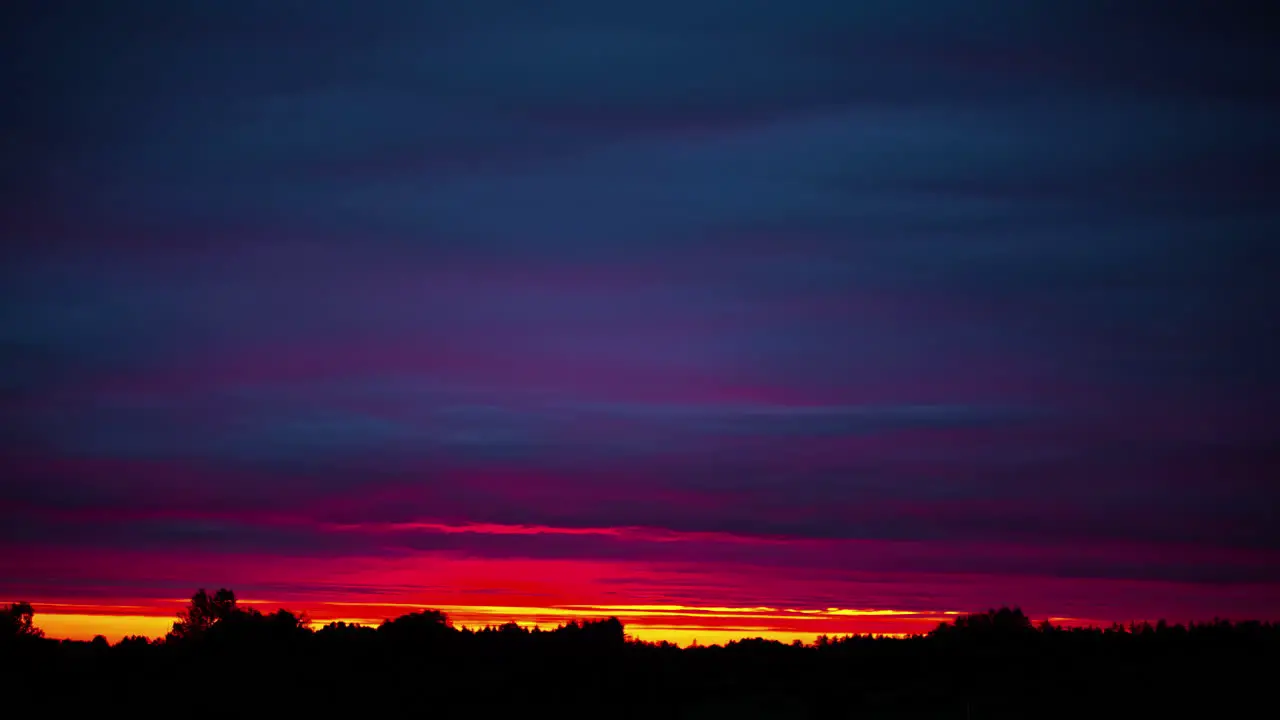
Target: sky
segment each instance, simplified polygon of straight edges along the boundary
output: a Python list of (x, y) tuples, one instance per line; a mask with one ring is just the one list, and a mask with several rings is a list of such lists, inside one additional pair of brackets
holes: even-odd
[(17, 1), (3, 26), (0, 323), (0, 601), (28, 600), (51, 636), (162, 634), (195, 588), (232, 587), (242, 598), (327, 619), (378, 620), (422, 607), (445, 608), (458, 623), (555, 622), (617, 614), (636, 637), (680, 641), (926, 631), (952, 614), (1008, 605), (1063, 622), (1280, 618), (1280, 326), (1280, 204), (1280, 77), (1264, 3), (658, 0), (647, 2), (114, 1), (110, 3)]

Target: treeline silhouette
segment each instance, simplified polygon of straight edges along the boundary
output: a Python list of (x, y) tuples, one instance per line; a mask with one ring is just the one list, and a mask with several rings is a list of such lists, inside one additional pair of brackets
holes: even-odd
[(46, 639), (36, 625), (31, 605), (19, 602), (0, 613), (0, 683), (4, 683), (0, 714), (15, 717), (33, 712), (124, 710), (134, 717), (197, 713), (258, 716), (273, 713), (375, 714), (426, 718), (554, 711), (558, 717), (859, 718), (892, 717), (983, 718), (1107, 716), (1249, 717), (1273, 714), (1280, 696), (1280, 623), (1216, 621), (1185, 625), (1164, 623), (1069, 629), (1046, 622), (1036, 625), (1016, 607), (960, 616), (926, 634), (903, 639), (871, 636), (820, 637), (811, 645), (755, 639), (691, 648), (629, 640), (617, 618), (569, 622), (552, 630), (526, 629), (513, 623), (480, 629), (454, 628), (444, 613), (429, 609), (388, 620), (376, 627), (331, 623), (315, 630), (305, 616), (281, 609), (268, 614), (239, 605), (231, 590), (197, 591), (164, 639), (127, 637), (112, 645), (100, 636), (89, 642)]

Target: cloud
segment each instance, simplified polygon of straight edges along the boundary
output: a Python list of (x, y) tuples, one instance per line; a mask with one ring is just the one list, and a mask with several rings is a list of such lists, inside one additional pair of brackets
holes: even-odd
[(915, 540), (763, 537), (725, 533), (688, 532), (639, 527), (567, 527), (520, 525), (426, 523), (319, 525), (303, 522), (169, 515), (139, 516), (135, 514), (38, 523), (21, 520), (8, 524), (0, 543), (37, 543), (46, 548), (91, 544), (98, 549), (143, 552), (162, 546), (176, 554), (326, 558), (445, 556), (541, 560), (567, 559), (657, 563), (692, 563), (785, 576), (789, 573), (822, 572), (897, 574), (995, 575), (1030, 579), (1038, 577), (1141, 580), (1185, 583), (1230, 584), (1275, 582), (1274, 555), (1279, 548), (1248, 552), (1183, 545), (1178, 557), (1170, 557), (1160, 544), (1083, 540), (1077, 544), (1015, 544), (965, 540), (940, 544)]
[[(80, 199), (120, 223), (146, 209), (153, 227), (280, 225), (327, 235), (337, 228), (374, 236), (413, 234), (415, 243), (453, 244), (460, 235), (513, 253), (535, 232), (542, 252), (556, 242), (595, 252), (624, 235), (655, 241), (676, 231), (681, 243), (711, 226), (797, 222), (849, 229), (900, 229), (914, 217), (933, 234), (940, 227), (1044, 216), (1061, 221), (1074, 201), (1105, 202), (1078, 189), (1121, 159), (1149, 184), (1161, 166), (1189, 162), (1229, 170), (1208, 142), (1230, 122), (1234, 147), (1266, 141), (1267, 118), (1244, 107), (1204, 107), (1177, 93), (1132, 91), (1122, 103), (1097, 85), (1126, 67), (1105, 70), (1111, 47), (1145, 39), (1151, 56), (1117, 59), (1164, 76), (1182, 38), (1155, 23), (1112, 23), (1113, 42), (1080, 43), (1072, 29), (1097, 26), (1087, 11), (931, 4), (926, 11), (787, 9), (699, 3), (694, 8), (662, 4), (640, 12), (564, 6), (533, 14), (509, 7), (493, 16), (377, 3), (357, 19), (313, 11), (305, 25), (290, 28), (287, 53), (279, 50), (275, 13), (262, 8), (175, 12), (170, 37), (141, 36), (119, 11), (120, 35), (94, 37), (82, 54), (109, 53), (123, 60), (86, 69), (80, 111), (105, 129), (98, 136), (80, 135), (81, 144), (59, 182), (113, 181)], [(726, 134), (690, 140), (671, 132), (685, 115), (694, 123), (711, 112), (725, 118)], [(1193, 85), (1219, 77), (1215, 58), (1184, 83)], [(1036, 83), (1067, 88), (1051, 101), (1031, 91)], [(655, 130), (635, 137), (635, 117), (657, 117)], [(1174, 173), (1161, 196), (1191, 187)], [(1058, 191), (1027, 204), (1025, 187)], [(1212, 42), (1250, 46), (1244, 37)], [(107, 103), (124, 92), (134, 103)], [(758, 126), (738, 125), (763, 113)], [(1216, 190), (1195, 189), (1198, 201)]]
[(775, 441), (793, 437), (836, 437), (931, 428), (966, 428), (1032, 422), (1042, 413), (1014, 408), (931, 405), (875, 406), (822, 406), (675, 404), (559, 401), (553, 396), (527, 396), (518, 406), (466, 401), (484, 395), (475, 391), (445, 389), (400, 397), (378, 414), (353, 409), (379, 396), (378, 388), (355, 385), (300, 385), (293, 388), (229, 388), (179, 396), (108, 393), (89, 406), (73, 409), (57, 408), (34, 413), (27, 423), (41, 434), (43, 441), (71, 453), (101, 457), (239, 462), (276, 467), (322, 467), (333, 461), (379, 455), (392, 463), (430, 460), (524, 458), (534, 462), (558, 458), (572, 463), (580, 457), (599, 462), (611, 456), (634, 457), (682, 448), (696, 453), (698, 445), (736, 437)]
[[(832, 573), (992, 574), (1215, 582), (1269, 581), (1246, 554), (1278, 547), (1270, 518), (1278, 339), (1274, 193), (1280, 156), (1266, 26), (1244, 10), (1188, 13), (1191, 3), (1104, 11), (1096, 3), (796, 3), (663, 1), (627, 7), (584, 2), (368, 3), (357, 13), (339, 4), (209, 3), (159, 8), (121, 1), (100, 12), (29, 8), (6, 35), (14, 96), (0, 221), (11, 231), (0, 273), (0, 449), (8, 542), (133, 552), (171, 545), (202, 552), (313, 554), (327, 561), (460, 553), (486, 557), (604, 557), (622, 564), (681, 558)], [(317, 527), (331, 522), (548, 527), (559, 531), (334, 535)], [(1087, 544), (1156, 547), (1122, 557), (1072, 558), (1068, 549)], [(684, 542), (580, 534), (590, 528), (683, 536)], [(834, 547), (875, 542), (894, 562)], [(702, 532), (749, 538), (758, 546), (688, 539)], [(764, 540), (826, 544), (807, 557)]]

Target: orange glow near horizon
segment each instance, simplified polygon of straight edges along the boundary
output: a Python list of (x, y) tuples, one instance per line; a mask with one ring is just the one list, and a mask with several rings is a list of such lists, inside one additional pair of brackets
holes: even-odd
[[(455, 626), (475, 629), (514, 622), (522, 626), (550, 629), (574, 620), (616, 617), (622, 621), (630, 638), (649, 642), (668, 641), (682, 646), (722, 644), (746, 638), (762, 638), (787, 643), (797, 640), (811, 644), (820, 635), (870, 634), (899, 637), (925, 633), (960, 613), (952, 611), (926, 613), (900, 610), (828, 608), (816, 609), (704, 606), (672, 605), (578, 605), (545, 607), (433, 605), (429, 607), (445, 612)], [(102, 634), (112, 644), (127, 636), (162, 637), (168, 632), (185, 600), (174, 599), (143, 604), (100, 605), (33, 601), (37, 624), (48, 638), (86, 641)], [(317, 629), (332, 622), (375, 626), (386, 620), (427, 607), (403, 603), (322, 602), (302, 609)], [(284, 604), (261, 600), (249, 599), (240, 601), (243, 605), (277, 607)], [(1054, 618), (1072, 624), (1087, 624), (1077, 619)]]
[[(0, 602), (29, 601), (36, 611), (35, 623), (50, 637), (88, 640), (99, 634), (114, 642), (127, 635), (164, 636), (195, 589), (228, 587), (240, 592), (240, 603), (269, 612), (281, 607), (308, 616), (316, 628), (337, 620), (371, 625), (428, 607), (446, 613), (455, 626), (474, 628), (507, 623), (553, 628), (572, 620), (617, 617), (634, 639), (710, 645), (755, 636), (787, 643), (854, 634), (895, 635), (924, 633), (964, 612), (985, 610), (1000, 597), (1024, 599), (1022, 607), (1038, 622), (1046, 617), (1059, 626), (1099, 625), (1161, 617), (1136, 611), (1156, 596), (1197, 602), (1199, 587), (1039, 579), (1033, 584), (987, 576), (870, 574), (833, 574), (804, 569), (764, 568), (737, 563), (661, 563), (625, 560), (485, 558), (444, 551), (370, 557), (242, 557), (198, 553), (170, 554), (99, 550), (73, 553), (29, 552), (18, 557), (45, 577), (96, 578), (109, 568), (112, 584), (86, 582), (5, 588)], [(1129, 606), (1101, 606), (1096, 614), (1083, 601), (1106, 592), (1107, 597), (1136, 598)], [(930, 587), (937, 606), (922, 605), (919, 588)], [(1172, 612), (1162, 615), (1184, 622), (1196, 617), (1190, 612)]]

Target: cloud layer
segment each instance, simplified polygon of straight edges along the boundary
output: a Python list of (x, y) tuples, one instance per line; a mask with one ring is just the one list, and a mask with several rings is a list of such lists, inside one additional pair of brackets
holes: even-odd
[(1277, 591), (1277, 424), (1280, 296), (1275, 291), (1280, 111), (1263, 14), (1180, 1), (1118, 10), (1089, 2), (1034, 8), (1021, 3), (654, 2), (628, 9), (591, 3), (273, 3), (241, 1), (164, 7), (122, 2), (72, 15), (48, 4), (20, 9), (4, 74), (18, 101), (5, 108), (4, 261), (0, 266), (0, 549), (0, 578), (0, 594), (69, 597), (81, 586), (151, 592), (123, 558), (167, 568), (178, 585), (208, 584), (201, 571), (281, 596), (266, 579), (282, 557), (306, 562), (276, 576), (301, 593), (338, 568), (398, 568), (360, 576), (402, 600), (447, 603), (448, 591), (395, 580), (415, 568), (474, 561), (454, 579), (469, 591), (508, 587), (502, 574), (558, 562), (623, 596), (610, 603), (594, 583), (577, 604), (655, 603), (906, 607), (923, 613), (1018, 601), (1045, 614), (1094, 618), (1263, 612)]

